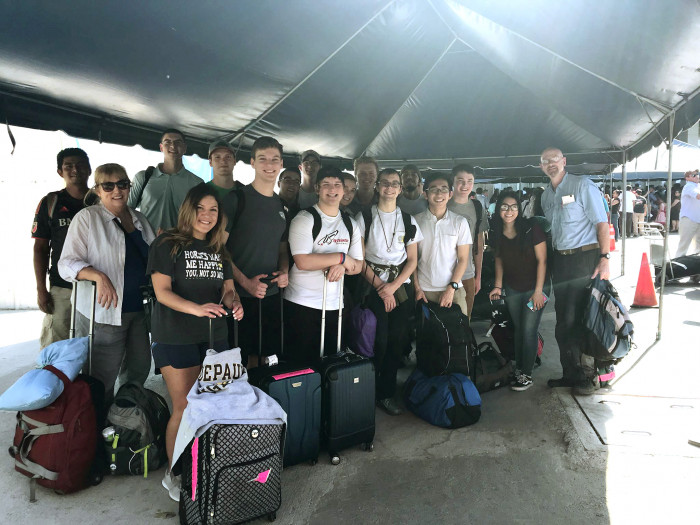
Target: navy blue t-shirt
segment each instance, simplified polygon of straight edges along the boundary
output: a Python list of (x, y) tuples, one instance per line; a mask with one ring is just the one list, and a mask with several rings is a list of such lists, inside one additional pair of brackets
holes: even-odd
[(136, 229), (132, 232), (127, 234), (129, 238), (125, 238), (126, 251), (125, 255), (124, 272), (124, 281), (122, 313), (143, 311), (143, 301), (140, 286), (147, 284), (146, 267), (146, 262), (148, 259), (148, 251), (149, 247), (143, 239), (141, 231)]

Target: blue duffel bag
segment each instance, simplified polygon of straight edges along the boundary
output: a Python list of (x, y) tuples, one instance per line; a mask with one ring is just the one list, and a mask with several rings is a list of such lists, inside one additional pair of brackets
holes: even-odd
[(406, 381), (404, 393), (406, 406), (416, 415), (431, 424), (446, 428), (458, 428), (476, 423), (481, 415), (481, 398), (476, 388), (472, 382), (466, 375), (458, 373), (428, 377), (417, 368)]

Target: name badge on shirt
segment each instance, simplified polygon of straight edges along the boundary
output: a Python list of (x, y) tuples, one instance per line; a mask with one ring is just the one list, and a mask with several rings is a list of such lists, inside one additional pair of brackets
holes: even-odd
[(403, 244), (404, 242), (404, 235), (400, 235), (399, 234), (398, 239), (399, 244)]
[(564, 206), (575, 202), (575, 198), (573, 194), (569, 195), (566, 195), (562, 197), (562, 206)]

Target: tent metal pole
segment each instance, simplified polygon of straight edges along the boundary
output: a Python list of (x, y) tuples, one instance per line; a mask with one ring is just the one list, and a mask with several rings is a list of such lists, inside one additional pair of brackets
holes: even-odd
[(669, 151), (668, 170), (666, 194), (666, 210), (667, 210), (665, 227), (666, 231), (663, 244), (663, 262), (661, 270), (661, 282), (659, 294), (659, 307), (656, 341), (661, 340), (662, 330), (663, 301), (666, 277), (666, 271), (668, 262), (668, 241), (670, 233), (670, 211), (672, 195), (671, 189), (672, 183), (672, 162), (674, 131), (675, 111), (670, 113), (669, 118), (669, 138), (668, 147)]
[(625, 245), (627, 234), (627, 216), (626, 209), (627, 193), (626, 189), (627, 183), (627, 169), (626, 165), (627, 161), (627, 154), (626, 150), (623, 150), (622, 167), (622, 186), (621, 190), (622, 196), (621, 212), (622, 220), (622, 228), (621, 237), (622, 241), (621, 246), (621, 276), (625, 276)]

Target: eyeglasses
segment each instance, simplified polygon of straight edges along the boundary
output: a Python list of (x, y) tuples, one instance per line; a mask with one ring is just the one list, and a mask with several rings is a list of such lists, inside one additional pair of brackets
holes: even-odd
[(303, 161), (302, 164), (305, 167), (303, 168), (308, 168), (316, 165), (320, 165), (319, 161), (315, 160), (310, 160), (312, 161)]
[(301, 182), (295, 178), (283, 177), (284, 178), (280, 178), (280, 182), (283, 182), (287, 184), (298, 186), (300, 186)]
[(501, 212), (514, 211), (519, 211), (519, 207), (518, 204), (506, 205), (508, 204), (502, 204), (499, 208)]
[(542, 166), (546, 166), (550, 164), (554, 164), (562, 160), (563, 158), (564, 157), (558, 155), (549, 159), (541, 158), (540, 162)]
[(130, 189), (131, 183), (128, 179), (123, 179), (116, 182), (106, 182), (98, 184), (102, 189), (104, 191), (108, 193), (113, 191), (116, 187), (122, 190)]
[(427, 189), (427, 193), (434, 195), (441, 194), (446, 194), (450, 192), (450, 191), (449, 187), (445, 186), (440, 186), (442, 187), (432, 187)]
[(397, 189), (401, 187), (401, 183), (397, 181), (390, 182), (388, 181), (382, 181), (378, 183), (378, 185), (384, 188), (392, 188)]

